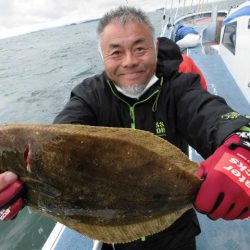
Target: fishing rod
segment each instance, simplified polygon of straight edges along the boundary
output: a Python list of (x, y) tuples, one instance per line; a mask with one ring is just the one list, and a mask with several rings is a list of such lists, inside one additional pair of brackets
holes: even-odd
[(173, 0), (171, 1), (171, 5), (169, 17), (169, 23), (167, 24), (171, 25), (171, 18), (173, 7)]
[(169, 1), (165, 0), (164, 10), (163, 13), (162, 28), (162, 34), (164, 29), (164, 28), (166, 24), (166, 16), (167, 2)]
[(174, 22), (176, 19), (178, 12), (181, 1), (182, 0), (179, 0), (179, 1), (176, 11), (173, 22), (174, 25)]

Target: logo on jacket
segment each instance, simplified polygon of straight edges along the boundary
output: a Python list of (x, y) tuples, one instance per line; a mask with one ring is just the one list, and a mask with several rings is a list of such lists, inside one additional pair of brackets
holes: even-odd
[(166, 135), (166, 129), (164, 123), (165, 122), (160, 121), (162, 122), (156, 122), (155, 127), (156, 131), (156, 135), (160, 136), (161, 137), (167, 136)]
[(221, 117), (222, 119), (227, 120), (235, 120), (236, 119), (241, 115), (237, 112), (228, 112), (230, 113), (223, 114)]

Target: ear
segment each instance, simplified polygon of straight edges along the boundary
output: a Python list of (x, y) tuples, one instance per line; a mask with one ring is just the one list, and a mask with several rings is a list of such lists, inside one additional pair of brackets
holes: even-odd
[(158, 57), (159, 47), (159, 41), (156, 37), (155, 42), (155, 49), (156, 57), (156, 61), (158, 61)]
[(158, 56), (159, 45), (159, 41), (156, 37), (155, 41), (155, 45), (156, 53)]

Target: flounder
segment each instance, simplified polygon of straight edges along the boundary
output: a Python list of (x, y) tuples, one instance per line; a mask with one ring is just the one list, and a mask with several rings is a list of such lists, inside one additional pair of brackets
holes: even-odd
[(25, 184), (26, 190), (26, 204), (40, 213), (44, 214), (85, 235), (109, 243), (125, 243), (156, 233), (168, 227), (191, 206), (202, 182), (195, 175), (197, 164), (191, 161), (177, 148), (166, 141), (148, 132), (133, 129), (100, 127), (77, 125), (0, 125), (0, 172), (10, 170), (17, 174)]

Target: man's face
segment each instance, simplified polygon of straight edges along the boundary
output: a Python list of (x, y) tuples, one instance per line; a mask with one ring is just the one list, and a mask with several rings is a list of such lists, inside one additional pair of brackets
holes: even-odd
[(142, 85), (146, 85), (154, 74), (156, 69), (157, 51), (154, 41), (149, 29), (146, 25), (131, 21), (124, 25), (118, 22), (113, 22), (106, 26), (101, 34), (100, 43), (103, 58), (104, 62), (105, 70), (109, 78), (122, 88), (132, 87)]

